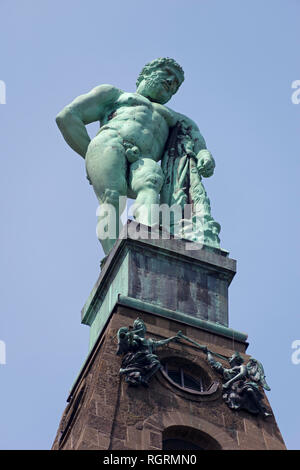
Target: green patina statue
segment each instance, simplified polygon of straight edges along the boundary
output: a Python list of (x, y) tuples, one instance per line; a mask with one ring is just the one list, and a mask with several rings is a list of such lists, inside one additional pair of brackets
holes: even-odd
[[(215, 371), (223, 377), (223, 399), (230, 409), (235, 410), (239, 410), (243, 409), (255, 415), (261, 415), (265, 418), (271, 415), (262, 401), (264, 397), (260, 389), (271, 390), (265, 379), (263, 366), (259, 361), (251, 357), (246, 365), (244, 360), (237, 350), (230, 358), (211, 351), (204, 345), (200, 344), (178, 332), (178, 338), (188, 341), (196, 346), (207, 355), (208, 362)], [(224, 367), (220, 362), (215, 360), (215, 356), (229, 363), (229, 368)]]
[(236, 351), (228, 360), (231, 368), (226, 368), (219, 362), (213, 358), (213, 353), (207, 350), (207, 358), (209, 363), (218, 373), (222, 375), (224, 381), (223, 386), (223, 399), (230, 409), (237, 410), (243, 409), (253, 414), (260, 414), (265, 418), (272, 415), (268, 411), (263, 402), (263, 395), (260, 389), (271, 390), (265, 379), (264, 370), (262, 364), (254, 358), (250, 358), (247, 364), (244, 364), (244, 358)]
[[(159, 58), (146, 65), (138, 77), (136, 93), (129, 93), (107, 84), (98, 86), (88, 93), (80, 96), (58, 114), (56, 121), (67, 143), (85, 159), (87, 176), (95, 191), (100, 206), (112, 205), (116, 211), (99, 213), (98, 224), (105, 224), (104, 230), (108, 231), (109, 226), (116, 226), (115, 237), (102, 237), (101, 241), (105, 254), (109, 253), (121, 229), (120, 215), (124, 209), (127, 197), (135, 199), (134, 216), (138, 222), (148, 225), (153, 225), (153, 216), (150, 208), (160, 203), (170, 206), (178, 204), (182, 211), (182, 220), (188, 220), (190, 227), (181, 233), (182, 238), (188, 238), (218, 248), (220, 225), (211, 217), (209, 200), (202, 183), (202, 177), (209, 177), (214, 173), (215, 163), (196, 124), (189, 118), (172, 110), (165, 105), (178, 90), (184, 79), (183, 69), (171, 58)], [(91, 141), (85, 126), (96, 121), (100, 121), (100, 130)], [(187, 204), (192, 206), (187, 216), (183, 210)], [(201, 225), (197, 224), (198, 219), (202, 221)]]
[(156, 341), (150, 338), (145, 338), (146, 328), (144, 321), (138, 317), (133, 324), (133, 328), (123, 327), (119, 329), (117, 334), (118, 340), (118, 346), (117, 355), (123, 355), (122, 363), (120, 371), (120, 376), (125, 376), (125, 380), (129, 385), (134, 386), (143, 385), (147, 387), (150, 379), (161, 367), (161, 364), (158, 357), (155, 353), (157, 349), (162, 347), (173, 341), (179, 341), (179, 332), (174, 336), (164, 340)]
[[(271, 415), (263, 402), (264, 395), (260, 389), (271, 390), (265, 379), (264, 370), (262, 364), (257, 360), (251, 357), (246, 365), (244, 359), (237, 351), (230, 358), (211, 351), (204, 345), (202, 345), (178, 331), (176, 335), (165, 340), (157, 341), (145, 337), (146, 331), (146, 327), (143, 319), (137, 318), (134, 322), (132, 327), (121, 327), (117, 332), (118, 342), (117, 355), (123, 355), (120, 371), (120, 375), (125, 377), (125, 381), (132, 386), (142, 385), (147, 386), (151, 377), (161, 368), (161, 362), (156, 354), (157, 349), (173, 341), (178, 342), (184, 340), (191, 343), (207, 355), (208, 362), (215, 371), (222, 376), (223, 382), (223, 398), (228, 407), (233, 410), (245, 410), (252, 414), (261, 415), (265, 418)], [(230, 367), (226, 368), (214, 358), (214, 356), (228, 362)]]

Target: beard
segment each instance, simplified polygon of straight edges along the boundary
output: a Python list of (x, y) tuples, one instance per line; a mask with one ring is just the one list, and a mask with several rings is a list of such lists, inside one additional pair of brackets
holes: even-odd
[(144, 89), (147, 95), (150, 100), (154, 100), (159, 99), (159, 102), (166, 102), (170, 99), (172, 95), (168, 93), (162, 84), (161, 80), (157, 74), (153, 73), (150, 76), (145, 79), (145, 87)]
[(148, 77), (145, 79), (147, 88), (158, 88), (161, 84), (160, 79), (158, 75), (154, 73), (153, 73)]

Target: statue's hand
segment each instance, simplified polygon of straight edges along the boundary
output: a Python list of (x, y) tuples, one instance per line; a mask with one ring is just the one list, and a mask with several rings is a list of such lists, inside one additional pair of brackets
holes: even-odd
[(207, 149), (202, 149), (197, 155), (197, 168), (199, 172), (199, 174), (203, 176), (204, 177), (209, 177), (213, 175), (215, 166), (215, 162), (214, 159), (211, 154)]

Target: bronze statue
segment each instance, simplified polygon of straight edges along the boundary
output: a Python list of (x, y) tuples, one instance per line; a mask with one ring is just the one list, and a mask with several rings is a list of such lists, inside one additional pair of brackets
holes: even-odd
[[(98, 215), (97, 235), (107, 256), (119, 235), (121, 227), (120, 216), (124, 210), (127, 196), (136, 200), (134, 206), (134, 216), (137, 221), (149, 226), (157, 224), (157, 217), (153, 222), (153, 207), (163, 203), (170, 207), (177, 204), (183, 218), (184, 205), (192, 206), (188, 219), (193, 232), (189, 239), (219, 248), (219, 238), (220, 224), (214, 224), (210, 212), (210, 205), (202, 181), (202, 177), (209, 177), (214, 173), (215, 163), (196, 124), (189, 118), (164, 106), (178, 90), (184, 79), (184, 73), (180, 65), (172, 58), (158, 58), (147, 64), (142, 70), (137, 80), (136, 92), (125, 92), (112, 85), (103, 84), (96, 87), (88, 93), (78, 97), (57, 115), (56, 122), (64, 138), (71, 148), (84, 158), (88, 178), (93, 187), (100, 205)], [(90, 140), (85, 125), (100, 120), (100, 130), (94, 138)], [(186, 238), (186, 233), (178, 233), (179, 237)], [(197, 223), (201, 219), (202, 224)]]
[(209, 363), (218, 373), (222, 375), (224, 381), (223, 388), (223, 399), (230, 408), (236, 410), (244, 409), (253, 414), (260, 414), (264, 417), (271, 416), (263, 402), (263, 395), (260, 389), (271, 390), (266, 382), (263, 367), (261, 363), (252, 357), (245, 366), (244, 360), (238, 352), (235, 352), (228, 360), (230, 368), (223, 367), (221, 363), (215, 360), (211, 352), (207, 350), (207, 358)]
[(150, 379), (160, 368), (161, 364), (158, 357), (155, 353), (157, 349), (167, 344), (172, 341), (177, 341), (179, 338), (178, 334), (165, 340), (156, 341), (151, 338), (145, 338), (146, 328), (144, 321), (138, 317), (133, 324), (133, 328), (123, 327), (119, 329), (117, 334), (118, 340), (118, 346), (117, 355), (124, 355), (122, 361), (120, 372), (120, 376), (125, 375), (125, 380), (129, 385), (134, 386), (143, 385), (147, 387)]

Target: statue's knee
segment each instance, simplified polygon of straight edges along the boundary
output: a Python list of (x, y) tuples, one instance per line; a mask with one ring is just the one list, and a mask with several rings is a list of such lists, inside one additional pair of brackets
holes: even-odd
[(143, 159), (136, 162), (131, 165), (130, 170), (130, 185), (132, 189), (136, 194), (144, 189), (154, 189), (157, 193), (160, 192), (164, 179), (162, 170), (159, 164), (154, 161), (150, 159)]

